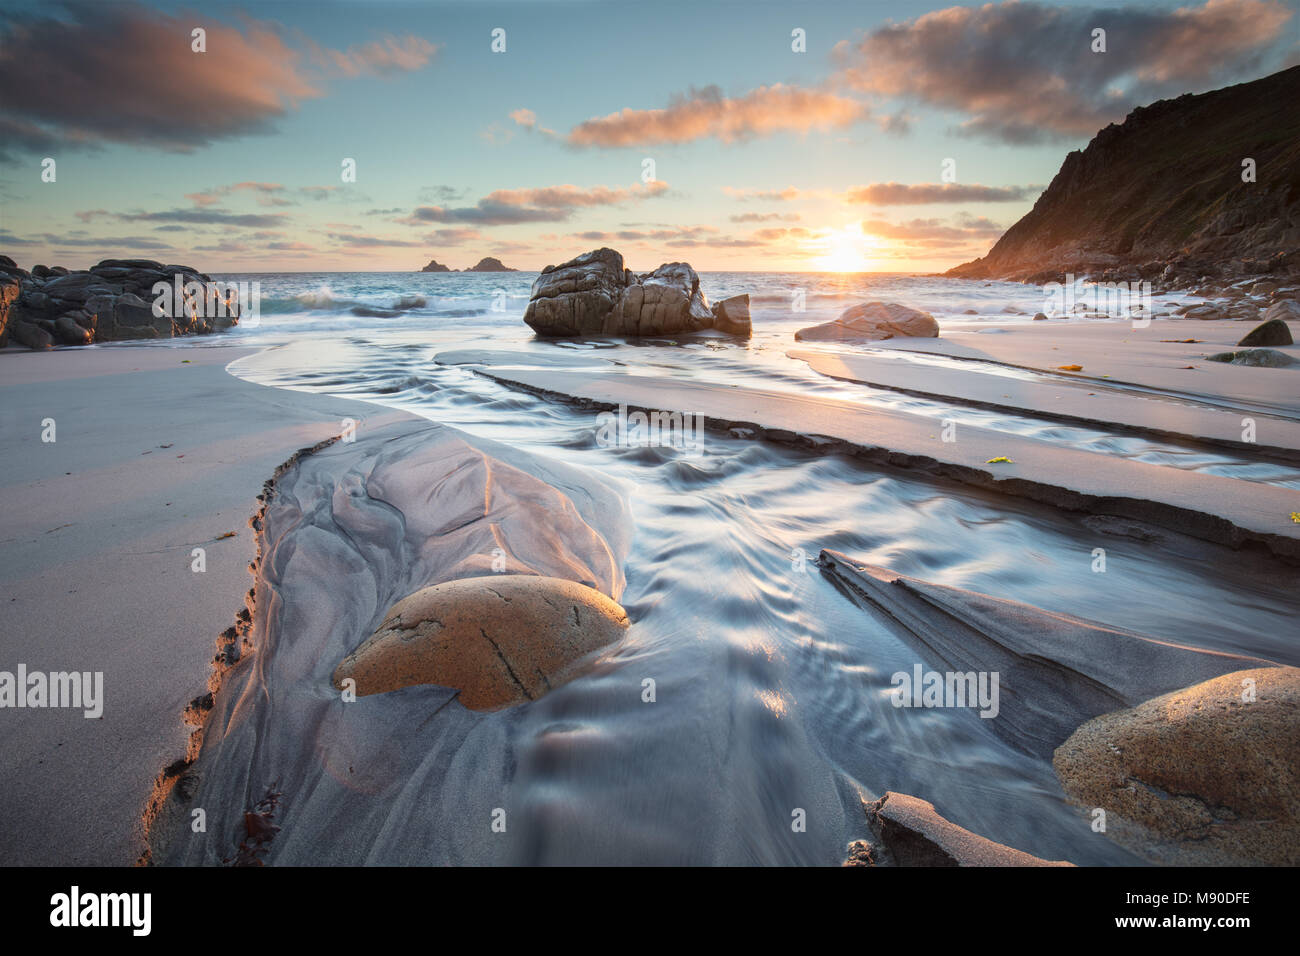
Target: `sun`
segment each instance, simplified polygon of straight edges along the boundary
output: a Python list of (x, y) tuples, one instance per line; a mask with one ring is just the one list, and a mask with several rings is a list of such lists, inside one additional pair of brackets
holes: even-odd
[(872, 237), (867, 237), (857, 225), (829, 231), (815, 241), (816, 248), (823, 253), (813, 261), (822, 271), (850, 273), (870, 271), (875, 259), (870, 255), (876, 244)]

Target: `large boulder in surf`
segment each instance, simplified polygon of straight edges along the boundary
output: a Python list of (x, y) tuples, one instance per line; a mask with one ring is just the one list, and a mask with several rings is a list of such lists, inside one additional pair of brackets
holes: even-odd
[(796, 331), (795, 339), (801, 341), (856, 341), (885, 340), (897, 337), (937, 337), (939, 333), (938, 322), (928, 313), (898, 304), (875, 301), (856, 305), (847, 309), (834, 321)]
[(714, 304), (713, 309), (715, 320), (715, 328), (723, 332), (748, 338), (752, 335), (749, 294), (742, 294), (730, 297)]
[(941, 816), (930, 802), (905, 794), (887, 792), (877, 801), (863, 804), (876, 844), (864, 847), (861, 840), (850, 845), (844, 865), (895, 865), (907, 867), (1074, 866), (1067, 861), (1048, 861), (988, 839), (963, 828)]
[(746, 296), (743, 311), (736, 296), (722, 320), (701, 289), (698, 275), (689, 264), (680, 262), (667, 263), (648, 273), (635, 274), (625, 268), (623, 257), (615, 250), (604, 248), (583, 254), (558, 266), (548, 266), (534, 282), (524, 320), (540, 336), (654, 336), (695, 332), (717, 327), (734, 334), (748, 335), (748, 300)]
[(620, 253), (608, 248), (602, 248), (581, 255), (557, 266), (547, 266), (533, 283), (524, 321), (541, 336), (597, 335), (602, 333), (606, 319), (620, 300), (631, 278)]
[(629, 623), (624, 608), (600, 592), (574, 581), (531, 575), (498, 574), (450, 581), (422, 589), (394, 604), (378, 630), (339, 665), (333, 676), (334, 687), (344, 689), (343, 680), (352, 679), (359, 697), (419, 684), (434, 684), (458, 689), (460, 703), (473, 710), (491, 710), (536, 699), (573, 677), (582, 658), (620, 639)]
[(1158, 861), (1188, 865), (1300, 865), (1300, 668), (1267, 667), (1236, 671), (1085, 722), (1056, 750), (1052, 762), (1067, 794), (1082, 806), (1107, 810), (1109, 836)]
[(699, 331), (713, 326), (714, 317), (707, 299), (700, 289), (698, 275), (688, 263), (674, 262), (662, 265), (651, 272), (636, 277), (628, 282), (613, 310), (606, 319), (603, 330), (605, 335), (634, 336), (650, 336)]

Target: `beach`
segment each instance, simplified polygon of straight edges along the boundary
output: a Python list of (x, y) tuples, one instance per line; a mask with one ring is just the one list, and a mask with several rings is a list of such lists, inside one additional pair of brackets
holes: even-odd
[[(402, 417), (371, 405), (274, 391), (232, 379), (223, 366), (251, 350), (220, 346), (182, 350), (145, 347), (66, 350), (38, 356), (12, 348), (0, 354), (0, 388), (4, 393), (4, 485), (8, 503), (1, 574), (5, 596), (4, 656), (10, 666), (21, 661), (33, 670), (103, 672), (105, 695), (102, 717), (88, 721), (80, 710), (31, 709), (6, 712), (11, 728), (0, 745), (7, 768), (0, 855), (8, 865), (130, 865), (144, 851), (141, 814), (161, 768), (185, 756), (190, 729), (180, 720), (188, 703), (205, 692), (218, 636), (241, 609), (257, 547), (249, 523), (263, 482), (296, 450), (338, 434), (343, 417), (368, 422)], [(54, 442), (42, 442), (44, 419), (55, 420)], [(195, 547), (205, 551), (204, 571), (193, 571)]]
[[(28, 863), (281, 864), (840, 863), (855, 840), (881, 843), (878, 799), (929, 801), (945, 826), (1040, 860), (1113, 865), (1174, 858), (1170, 847), (1098, 840), (1053, 773), (1050, 754), (1083, 721), (1229, 672), (1300, 664), (1289, 637), (1300, 539), (1300, 409), (1292, 371), (1206, 362), (1249, 330), (1245, 323), (1158, 319), (1142, 329), (1121, 321), (999, 316), (1004, 290), (1029, 305), (1034, 288), (955, 281), (883, 280), (905, 302), (948, 301), (940, 336), (854, 344), (796, 343), (792, 333), (820, 316), (789, 312), (779, 291), (754, 307), (752, 342), (709, 333), (670, 340), (533, 339), (515, 312), (434, 299), (439, 277), (417, 279), (424, 300), (392, 325), (361, 315), (337, 278), (254, 329), (184, 342), (0, 354), (6, 403), (6, 657), (32, 669), (104, 672), (103, 718), (36, 708), (5, 715), (23, 723), (3, 744), (16, 784), (6, 791), (5, 860)], [(484, 712), (465, 707), (452, 689), (425, 684), (343, 702), (330, 675), (379, 626), (392, 603), (428, 585), (501, 573), (579, 581), (626, 607), (630, 629), (536, 701)], [(890, 701), (890, 676), (921, 668), (1001, 673), (1001, 713), (991, 721), (969, 708), (902, 710)], [(698, 428), (648, 444), (601, 426), (638, 409), (700, 419)], [(869, 582), (871, 573), (929, 596), (919, 606)], [(264, 814), (270, 837), (250, 842), (247, 813)], [(395, 276), (372, 305), (412, 293)], [(423, 311), (469, 312), (432, 328)], [(702, 277), (723, 292), (753, 277)], [(867, 282), (822, 306), (830, 317)], [(41, 443), (44, 418), (57, 422), (57, 441)], [(205, 811), (206, 831), (187, 827), (195, 807)]]

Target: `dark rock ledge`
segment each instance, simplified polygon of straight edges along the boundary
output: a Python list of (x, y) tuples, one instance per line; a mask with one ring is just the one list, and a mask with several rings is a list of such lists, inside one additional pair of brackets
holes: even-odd
[[(0, 254), (0, 349), (13, 342), (36, 350), (58, 345), (80, 345), (121, 340), (150, 339), (222, 331), (238, 323), (239, 297), (222, 290), (219, 301), (206, 298), (213, 287), (211, 277), (188, 266), (164, 264), (144, 259), (105, 259), (85, 272), (37, 265), (29, 272), (18, 267), (12, 258)], [(183, 293), (180, 309), (173, 306), (173, 295), (167, 298), (166, 315), (154, 315), (155, 284), (163, 281), (175, 289), (178, 278), (182, 291), (187, 284), (199, 283), (205, 291), (199, 296)]]

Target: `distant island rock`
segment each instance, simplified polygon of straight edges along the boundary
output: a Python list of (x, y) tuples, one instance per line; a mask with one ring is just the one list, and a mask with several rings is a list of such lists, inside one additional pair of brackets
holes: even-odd
[(1104, 281), (1151, 280), (1158, 288), (1187, 288), (1204, 276), (1220, 281), (1265, 274), (1281, 278), (1300, 276), (1300, 112), (1300, 65), (1261, 79), (1197, 95), (1189, 94), (1133, 110), (1123, 122), (1103, 128), (1083, 150), (1071, 152), (1032, 210), (1005, 232), (987, 255), (948, 271), (949, 278), (1006, 279), (1042, 283), (1061, 280), (1066, 271)]
[(484, 257), (474, 266), (461, 270), (453, 270), (433, 259), (419, 271), (430, 273), (448, 273), (460, 271), (466, 272), (489, 273), (518, 272), (519, 270), (505, 266), (500, 260), (494, 257)]
[(519, 270), (507, 267), (499, 259), (492, 257), (484, 257), (474, 266), (465, 270), (467, 272), (514, 272)]
[(592, 335), (641, 337), (694, 332), (713, 329), (744, 337), (752, 335), (748, 295), (735, 296), (711, 306), (700, 287), (698, 275), (688, 263), (666, 263), (649, 273), (635, 274), (625, 267), (622, 255), (609, 247), (585, 253), (557, 266), (548, 265), (534, 282), (523, 320), (539, 335), (553, 337)]

